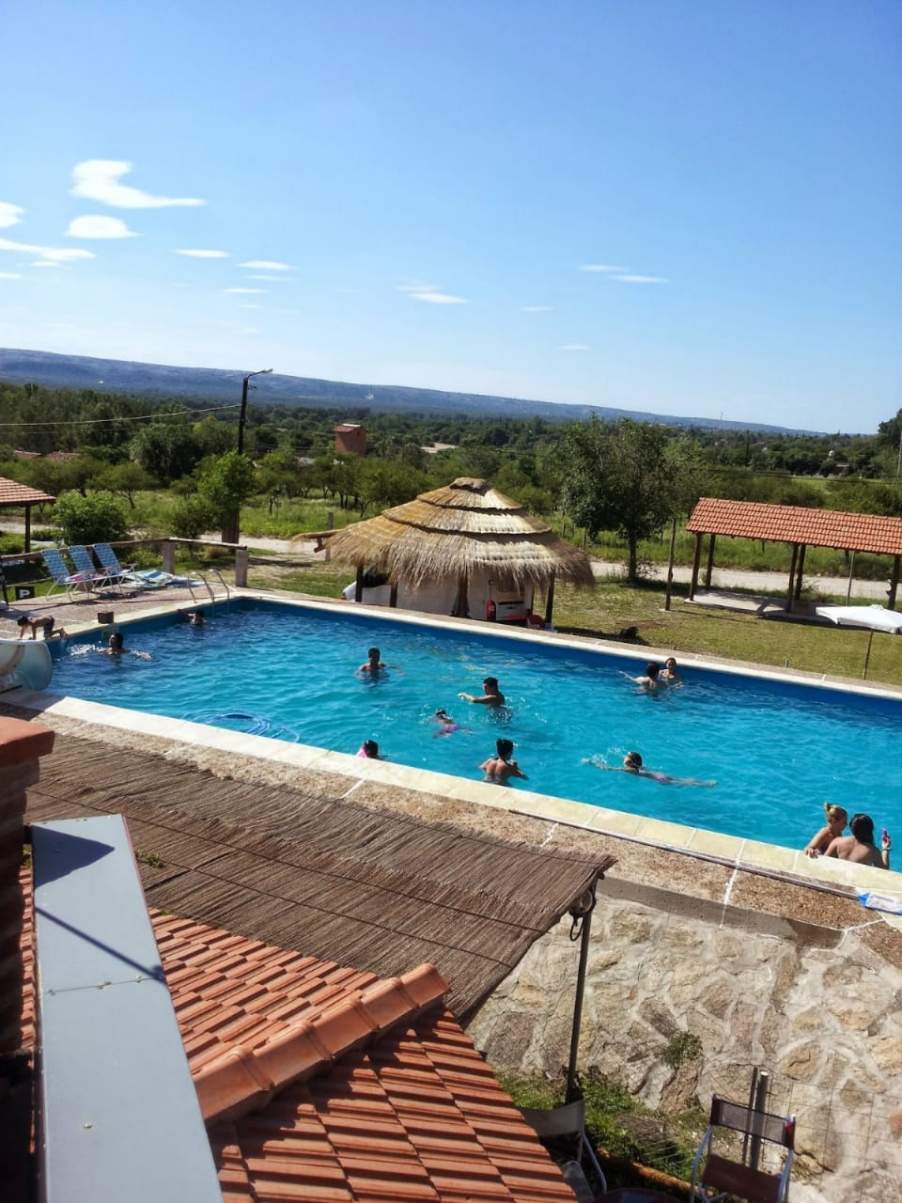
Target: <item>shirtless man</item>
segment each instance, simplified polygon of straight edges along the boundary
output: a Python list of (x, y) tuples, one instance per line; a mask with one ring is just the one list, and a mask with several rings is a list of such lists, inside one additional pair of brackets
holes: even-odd
[(838, 836), (830, 843), (825, 854), (827, 856), (884, 869), (890, 869), (890, 858), (891, 842), (888, 832), (884, 829), (879, 851), (875, 844), (873, 820), (866, 814), (859, 813), (853, 816), (849, 823), (852, 834), (848, 836)]
[(504, 785), (510, 777), (517, 777), (525, 780), (527, 777), (512, 758), (514, 747), (512, 740), (503, 738), (496, 741), (496, 755), (487, 759), (479, 767), (485, 773), (485, 781)]
[(458, 697), (462, 700), (475, 704), (483, 705), (494, 708), (502, 707), (506, 704), (504, 696), (500, 691), (497, 677), (486, 677), (483, 682), (484, 693), (481, 697), (464, 692), (459, 693)]
[(140, 659), (147, 660), (152, 660), (151, 654), (145, 651), (126, 649), (124, 645), (124, 636), (119, 632), (114, 632), (109, 637), (108, 644), (105, 649), (101, 649), (101, 653), (112, 657), (116, 657), (128, 654)]
[(380, 661), (381, 653), (379, 647), (372, 647), (368, 649), (367, 657), (368, 656), (367, 662), (360, 666), (357, 671), (361, 674), (369, 675), (375, 677), (388, 666)]

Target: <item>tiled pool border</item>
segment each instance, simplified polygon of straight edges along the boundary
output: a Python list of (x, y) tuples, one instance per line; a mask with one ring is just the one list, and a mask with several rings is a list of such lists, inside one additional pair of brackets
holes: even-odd
[[(825, 858), (807, 858), (802, 851), (517, 788), (513, 789), (395, 763), (365, 759), (311, 745), (291, 743), (72, 697), (18, 689), (2, 696), (20, 708), (195, 746), (343, 776), (468, 802), (710, 860), (738, 869), (757, 870), (836, 887), (902, 889), (900, 874)], [(380, 619), (439, 629), (451, 625), (478, 634), (569, 648), (635, 660), (639, 656), (662, 659), (669, 653), (643, 645), (639, 648), (601, 640), (495, 626), (479, 632), (469, 620), (448, 619), (418, 612), (354, 605), (353, 612)], [(681, 660), (707, 670), (902, 701), (902, 690), (847, 683), (790, 669), (783, 672), (681, 653)], [(348, 615), (350, 603), (248, 589), (233, 591), (233, 597)], [(115, 627), (195, 609), (196, 604), (179, 601), (116, 618)], [(112, 629), (92, 622), (68, 627), (72, 635)]]

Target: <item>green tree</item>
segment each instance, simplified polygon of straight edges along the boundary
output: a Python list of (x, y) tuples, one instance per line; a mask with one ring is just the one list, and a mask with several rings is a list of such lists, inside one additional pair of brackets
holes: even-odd
[(669, 438), (666, 430), (659, 426), (628, 420), (609, 426), (594, 419), (569, 427), (562, 445), (563, 461), (566, 465), (561, 497), (564, 511), (593, 538), (602, 530), (614, 530), (626, 541), (628, 548), (628, 580), (635, 581), (638, 576), (638, 542), (658, 533), (669, 519), (684, 506), (686, 493), (685, 468), (679, 457), (668, 449)]
[(137, 434), (132, 443), (132, 453), (142, 468), (151, 475), (165, 484), (190, 474), (201, 459), (204, 450), (199, 440), (185, 423), (170, 421), (166, 423), (150, 423)]
[(99, 491), (83, 496), (74, 490), (61, 494), (54, 507), (53, 517), (60, 530), (64, 544), (92, 544), (97, 542), (122, 540), (127, 537), (129, 530), (127, 519), (121, 502), (109, 492)]
[(155, 483), (152, 477), (138, 463), (128, 461), (106, 467), (99, 474), (97, 481), (98, 487), (124, 498), (133, 510), (135, 507), (135, 493), (153, 488)]
[(201, 465), (198, 474), (198, 495), (207, 504), (212, 520), (222, 527), (223, 542), (236, 542), (239, 535), (239, 514), (241, 504), (255, 492), (255, 470), (251, 457), (236, 451), (230, 451), (221, 456), (208, 458)]
[(216, 520), (207, 501), (202, 497), (194, 495), (178, 498), (172, 508), (170, 520), (171, 532), (178, 537), (188, 539), (196, 539), (210, 528)]
[(410, 500), (427, 487), (428, 481), (424, 474), (404, 464), (387, 460), (369, 459), (363, 463), (360, 474), (360, 493), (366, 507), (372, 506), (379, 509), (398, 505)]

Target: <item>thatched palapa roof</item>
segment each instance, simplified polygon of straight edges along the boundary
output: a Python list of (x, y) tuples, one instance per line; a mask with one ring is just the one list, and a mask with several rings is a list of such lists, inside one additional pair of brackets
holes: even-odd
[(545, 587), (556, 577), (586, 586), (593, 583), (590, 561), (584, 552), (560, 539), (543, 520), (527, 513), (522, 505), (495, 490), (485, 480), (460, 477), (447, 486), (420, 495), (414, 500), (390, 509), (375, 518), (345, 527), (329, 538), (330, 558), (362, 568), (373, 568), (386, 574), (392, 580), (417, 585), (449, 578), (459, 581), (485, 572), (501, 587), (531, 583)]

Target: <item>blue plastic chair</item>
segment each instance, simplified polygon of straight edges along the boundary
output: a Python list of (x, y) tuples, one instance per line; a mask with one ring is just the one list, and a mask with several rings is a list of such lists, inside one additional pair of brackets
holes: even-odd
[(42, 560), (54, 584), (48, 592), (48, 596), (52, 595), (56, 589), (64, 591), (69, 598), (91, 591), (91, 580), (80, 572), (70, 573), (61, 552), (55, 548), (47, 548), (41, 551)]

